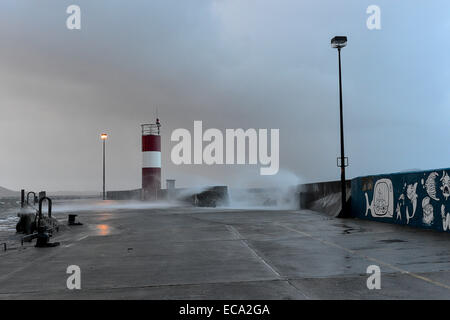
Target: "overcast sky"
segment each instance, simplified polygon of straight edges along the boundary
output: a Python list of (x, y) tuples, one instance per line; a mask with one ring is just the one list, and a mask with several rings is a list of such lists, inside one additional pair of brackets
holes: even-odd
[[(450, 167), (450, 41), (450, 1), (443, 1), (283, 0), (138, 1), (92, 0), (1, 0), (0, 5), (0, 185), (11, 189), (62, 190), (101, 190), (101, 145), (99, 134), (104, 131), (110, 135), (107, 145), (107, 189), (112, 190), (141, 187), (141, 167), (140, 124), (154, 121), (156, 106), (162, 123), (162, 153), (163, 179), (175, 178), (178, 185), (207, 184), (225, 184), (236, 185), (278, 183), (306, 182), (340, 179), (335, 157), (339, 155), (339, 122), (337, 52), (328, 44), (334, 35), (348, 35), (348, 46), (342, 50), (346, 152), (350, 159), (349, 177), (419, 168), (423, 169)], [(280, 175), (273, 177), (259, 177), (259, 166), (176, 166), (170, 161), (171, 133), (176, 128), (193, 129), (193, 120), (202, 120), (204, 128), (280, 128)], [(71, 3), (81, 6), (81, 30), (67, 30), (66, 25), (66, 9)], [(368, 30), (366, 9), (371, 3), (381, 7), (381, 30)]]

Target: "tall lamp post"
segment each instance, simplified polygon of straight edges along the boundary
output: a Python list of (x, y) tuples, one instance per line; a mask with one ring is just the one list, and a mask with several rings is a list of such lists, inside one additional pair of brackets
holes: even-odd
[(331, 39), (331, 44), (332, 48), (338, 49), (339, 71), (339, 86), (340, 108), (340, 141), (341, 153), (340, 162), (338, 161), (338, 165), (341, 169), (341, 187), (342, 209), (339, 217), (348, 217), (348, 212), (346, 204), (346, 188), (345, 167), (349, 164), (346, 164), (346, 159), (344, 151), (344, 144), (343, 111), (342, 86), (341, 71), (341, 49), (347, 45), (347, 36), (337, 36)]
[(101, 141), (102, 139), (103, 149), (103, 200), (107, 199), (106, 198), (105, 187), (105, 144), (108, 137), (109, 136), (105, 133), (103, 133), (100, 135)]

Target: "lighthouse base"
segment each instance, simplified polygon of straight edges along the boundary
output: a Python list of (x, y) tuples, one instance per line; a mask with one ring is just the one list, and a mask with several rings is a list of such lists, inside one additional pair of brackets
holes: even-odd
[(150, 188), (146, 189), (143, 188), (141, 194), (141, 200), (148, 201), (155, 201), (159, 199), (158, 195), (160, 195), (161, 191), (161, 189), (154, 188)]

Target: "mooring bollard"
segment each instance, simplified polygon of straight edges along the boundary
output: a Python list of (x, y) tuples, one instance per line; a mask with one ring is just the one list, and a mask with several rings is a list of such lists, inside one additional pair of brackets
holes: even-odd
[(68, 225), (74, 226), (79, 225), (83, 225), (82, 223), (78, 222), (75, 221), (77, 216), (77, 214), (69, 214), (68, 217)]

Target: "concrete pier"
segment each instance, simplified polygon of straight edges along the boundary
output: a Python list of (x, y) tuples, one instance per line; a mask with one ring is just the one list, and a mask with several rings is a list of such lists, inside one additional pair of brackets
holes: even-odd
[[(278, 299), (450, 299), (450, 236), (437, 232), (355, 219), (343, 220), (306, 210), (296, 211), (230, 210), (215, 208), (175, 208), (102, 210), (78, 212), (78, 220), (84, 223), (57, 234), (52, 240), (62, 242), (57, 248), (34, 248), (32, 243), (23, 248), (0, 253), (0, 299)], [(366, 285), (367, 277), (366, 270), (369, 265), (378, 265), (381, 269), (381, 290), (369, 290)], [(66, 270), (71, 264), (81, 267), (81, 290), (69, 290), (66, 286), (67, 277)], [(59, 213), (54, 216), (63, 219), (68, 215)]]

